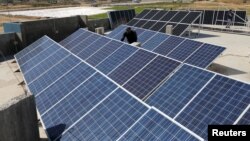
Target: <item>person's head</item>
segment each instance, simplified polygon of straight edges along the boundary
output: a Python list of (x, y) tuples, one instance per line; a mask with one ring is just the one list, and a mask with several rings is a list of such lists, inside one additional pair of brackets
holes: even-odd
[(132, 28), (131, 30), (131, 27), (127, 27), (126, 31), (129, 32), (131, 32)]
[(230, 9), (229, 12), (232, 12), (232, 9)]

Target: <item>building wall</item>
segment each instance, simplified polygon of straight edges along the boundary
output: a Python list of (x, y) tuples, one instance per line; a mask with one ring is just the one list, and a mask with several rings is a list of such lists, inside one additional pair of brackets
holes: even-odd
[(39, 141), (39, 135), (38, 126), (37, 115), (35, 105), (34, 97), (30, 95), (22, 95), (20, 96), (15, 98), (4, 105), (0, 107), (0, 140), (3, 141)]
[(0, 34), (0, 58), (4, 59), (2, 57), (3, 54), (6, 57), (12, 55), (16, 53), (22, 49), (21, 42), (18, 37), (16, 33), (2, 33), (4, 34)]

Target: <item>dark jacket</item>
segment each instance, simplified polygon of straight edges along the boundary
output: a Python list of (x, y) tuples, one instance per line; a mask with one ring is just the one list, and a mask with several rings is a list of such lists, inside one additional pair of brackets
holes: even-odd
[(233, 15), (234, 15), (232, 11), (228, 11), (227, 15), (227, 19), (233, 20)]
[(137, 42), (137, 33), (134, 31), (132, 30), (128, 32), (127, 31), (124, 33), (122, 38), (121, 41), (125, 41), (124, 40), (126, 37), (129, 44), (130, 42), (130, 44), (134, 42)]

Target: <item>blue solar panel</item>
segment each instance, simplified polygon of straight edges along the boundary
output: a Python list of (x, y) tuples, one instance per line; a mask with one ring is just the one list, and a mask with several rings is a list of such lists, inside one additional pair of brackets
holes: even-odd
[(53, 67), (45, 73), (40, 76), (39, 76), (30, 83), (28, 83), (28, 85), (31, 89), (32, 94), (36, 95), (37, 94), (47, 87), (53, 82), (60, 78), (63, 75), (68, 72), (74, 67), (80, 63), (80, 60), (75, 57), (72, 55), (69, 56)]
[(68, 52), (61, 48), (62, 49), (60, 49), (55, 53), (49, 57), (45, 59), (38, 64), (32, 68), (30, 68), (27, 72), (23, 74), (27, 84), (28, 84), (33, 80), (39, 76), (43, 73), (52, 68), (52, 66), (57, 65), (57, 63), (60, 63), (63, 59), (69, 55), (69, 52)]
[(148, 40), (148, 39), (156, 34), (156, 32), (150, 31), (146, 31), (148, 32), (143, 32), (142, 34), (138, 36), (138, 42), (141, 42), (142, 44)]
[(42, 115), (42, 118), (44, 122), (49, 138), (53, 139), (57, 137), (61, 135), (59, 134), (57, 129), (52, 130), (48, 130), (48, 129), (53, 127), (57, 125), (64, 124), (65, 126), (65, 130), (75, 122), (82, 116), (85, 114), (99, 102), (111, 93), (117, 86), (99, 73), (97, 73), (85, 82), (75, 90), (64, 98), (61, 102), (53, 106), (53, 108), (49, 110), (46, 114)]
[[(76, 37), (75, 38), (71, 38), (69, 37), (70, 39), (68, 39), (66, 38), (66, 39), (64, 39), (64, 40), (70, 40), (70, 41), (67, 42), (66, 44), (62, 45), (69, 50), (70, 50), (75, 47), (75, 45), (79, 44), (81, 42), (90, 36), (89, 36), (92, 35), (93, 33), (90, 32), (85, 30), (85, 29), (84, 32), (81, 33), (79, 33), (78, 37), (77, 35), (75, 35)], [(71, 41), (70, 39), (72, 39)], [(62, 42), (64, 42), (63, 40)]]
[(146, 30), (145, 29), (137, 28), (132, 27), (132, 29), (136, 31), (137, 35), (138, 36), (139, 36), (145, 32)]
[(173, 118), (191, 99), (213, 76), (214, 74), (207, 71), (186, 65), (184, 65), (172, 76), (157, 89), (146, 101), (146, 103), (155, 107), (162, 111), (169, 116)]
[[(52, 55), (54, 54), (52, 53), (58, 52), (56, 51), (60, 49), (60, 48), (57, 44), (53, 43), (52, 43), (48, 48), (44, 50), (40, 50), (40, 52), (37, 51), (39, 50), (37, 47), (36, 51), (37, 49), (36, 53), (37, 52), (36, 56), (31, 55), (34, 56), (28, 60), (23, 64), (21, 64), (23, 65), (19, 64), (20, 66), (21, 71), (22, 69), (22, 73), (25, 73), (30, 69), (35, 66), (39, 63), (44, 60), (48, 57)], [(40, 47), (38, 48), (42, 48), (44, 47)]]
[(49, 108), (57, 102), (64, 96), (75, 88), (91, 76), (95, 71), (91, 68), (85, 64), (82, 63), (76, 67), (68, 73), (54, 83), (52, 84), (37, 95), (36, 96), (36, 101), (37, 107), (41, 115), (43, 113)]
[(158, 33), (156, 34), (146, 42), (142, 44), (142, 47), (146, 49), (151, 51), (152, 50), (158, 46), (165, 40), (170, 36), (160, 33)]
[(94, 54), (88, 59), (86, 61), (93, 66), (95, 66), (104, 60), (104, 59), (110, 55), (121, 46), (124, 44), (121, 42), (119, 42), (114, 40), (112, 41), (103, 47)]
[(237, 124), (240, 125), (250, 125), (250, 109), (247, 110), (247, 111), (243, 116), (238, 122)]
[(250, 98), (250, 85), (237, 81), (218, 75), (216, 75), (214, 79), (201, 91), (183, 111), (177, 116), (176, 120), (202, 137), (206, 139), (207, 137), (207, 126), (212, 124), (217, 125), (232, 125), (243, 111), (249, 104)]
[(98, 65), (95, 67), (105, 74), (107, 74), (114, 69), (121, 63), (130, 56), (136, 51), (139, 50), (134, 47), (124, 44), (126, 45), (124, 45), (117, 50), (110, 56), (107, 58), (102, 62)]
[(187, 63), (200, 67), (205, 68), (220, 54), (225, 50), (225, 48), (218, 46), (207, 44), (202, 45), (194, 54), (193, 54), (184, 62)]
[(101, 36), (96, 34), (93, 34), (91, 35), (87, 38), (81, 42), (79, 44), (75, 45), (75, 47), (71, 49), (71, 52), (75, 54), (76, 54), (82, 51), (88, 47), (91, 43), (93, 43), (100, 38), (101, 38)]
[(124, 85), (124, 89), (125, 88), (131, 92), (136, 96), (141, 99), (143, 99), (151, 92), (155, 89), (157, 85), (158, 85), (170, 74), (175, 70), (180, 63), (169, 59), (164, 57), (159, 56), (156, 58), (144, 68), (136, 75), (129, 81)]
[(75, 39), (75, 38), (81, 34), (85, 33), (86, 32), (88, 31), (81, 29), (79, 29), (73, 33), (66, 38), (60, 42), (58, 43), (63, 46)]
[(32, 58), (36, 56), (40, 53), (48, 49), (56, 43), (54, 42), (50, 39), (49, 39), (34, 47), (32, 46), (26, 48), (34, 48), (34, 49), (30, 51), (22, 57), (18, 59), (17, 60), (17, 61), (19, 65), (20, 66), (26, 63), (32, 59)]
[(109, 77), (115, 81), (120, 84), (123, 84), (128, 80), (137, 72), (153, 59), (156, 55), (152, 53), (143, 50), (139, 50), (123, 63), (108, 75)]
[(30, 52), (38, 47), (44, 43), (48, 40), (50, 39), (46, 36), (43, 36), (43, 37), (34, 42), (25, 48), (21, 51), (16, 54), (15, 53), (15, 58), (18, 60), (23, 57)]
[(104, 46), (112, 40), (107, 38), (102, 37), (100, 38), (93, 43), (91, 44), (86, 48), (80, 52), (76, 53), (78, 57), (79, 57), (84, 60), (95, 53), (97, 51), (103, 47)]
[(128, 94), (119, 88), (117, 91), (116, 91), (88, 114), (81, 119), (70, 129), (64, 133), (60, 139), (61, 141), (78, 140), (96, 140), (100, 141), (107, 140), (115, 140), (119, 138), (124, 132), (148, 110), (148, 108)]
[(162, 141), (199, 141), (199, 139), (198, 139), (192, 135), (190, 133), (174, 123), (170, 120), (166, 118), (155, 110), (151, 110), (136, 123), (132, 128), (127, 131), (125, 135), (124, 135), (118, 140), (125, 141), (136, 141), (134, 140), (143, 141), (157, 141), (155, 140)]
[(182, 43), (169, 54), (168, 57), (170, 57), (180, 61), (184, 61), (187, 58), (196, 50), (200, 47), (203, 43), (195, 41), (190, 40), (186, 40)]
[(161, 43), (158, 47), (153, 50), (154, 52), (164, 55), (166, 55), (171, 51), (182, 42), (185, 40), (185, 39), (173, 36), (170, 36), (168, 39)]
[(126, 31), (124, 30), (128, 27), (124, 25), (122, 25), (116, 28), (110, 33), (107, 35), (107, 36), (112, 38), (116, 36), (116, 35), (121, 33), (122, 31)]

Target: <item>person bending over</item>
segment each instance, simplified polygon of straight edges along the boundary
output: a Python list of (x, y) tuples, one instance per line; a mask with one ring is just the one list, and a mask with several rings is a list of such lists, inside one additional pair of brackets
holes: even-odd
[(136, 31), (132, 30), (129, 26), (124, 33), (122, 38), (121, 41), (125, 41), (124, 40), (126, 37), (129, 44), (130, 44), (134, 42), (137, 42), (137, 35)]

